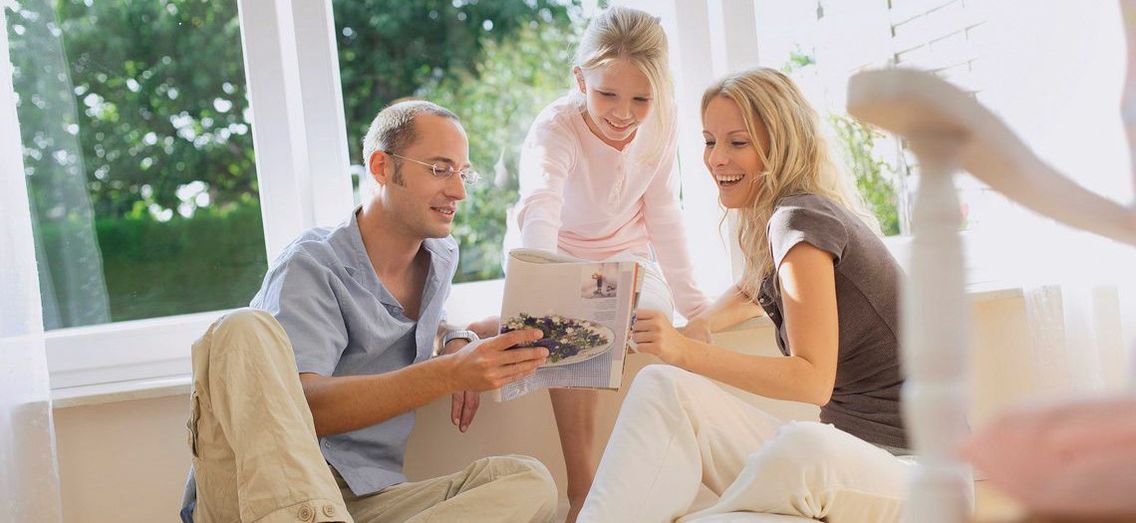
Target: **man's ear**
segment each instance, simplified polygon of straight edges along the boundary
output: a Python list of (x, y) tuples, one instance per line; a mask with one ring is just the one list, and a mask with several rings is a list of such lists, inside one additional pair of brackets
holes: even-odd
[(388, 181), (388, 177), (386, 173), (386, 168), (391, 159), (385, 152), (377, 150), (373, 152), (368, 160), (368, 174), (380, 187), (385, 185)]
[(576, 80), (579, 91), (586, 94), (586, 85), (582, 69), (578, 66), (573, 66), (572, 73)]

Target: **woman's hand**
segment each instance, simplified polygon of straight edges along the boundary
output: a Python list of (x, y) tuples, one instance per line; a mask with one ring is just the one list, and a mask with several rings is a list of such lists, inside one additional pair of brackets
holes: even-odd
[(636, 344), (636, 351), (656, 355), (666, 363), (675, 364), (686, 349), (691, 340), (680, 333), (675, 329), (666, 315), (658, 311), (646, 309), (636, 310), (636, 319), (633, 328), (633, 339)]

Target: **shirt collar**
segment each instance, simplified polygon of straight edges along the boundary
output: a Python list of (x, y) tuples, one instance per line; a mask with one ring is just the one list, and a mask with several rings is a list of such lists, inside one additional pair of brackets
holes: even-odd
[[(363, 242), (358, 220), (361, 205), (355, 207), (350, 216), (339, 228), (343, 236), (350, 254), (346, 258), (351, 264), (345, 264), (345, 270), (354, 278), (373, 278), (381, 290), (380, 301), (385, 304), (401, 308), (402, 307), (381, 282), (368, 255)], [(421, 246), (430, 254), (430, 272), (425, 286), (430, 289), (434, 284), (432, 280), (444, 279), (451, 273), (450, 269), (456, 262), (458, 250), (457, 243), (451, 236), (443, 238), (425, 238)]]

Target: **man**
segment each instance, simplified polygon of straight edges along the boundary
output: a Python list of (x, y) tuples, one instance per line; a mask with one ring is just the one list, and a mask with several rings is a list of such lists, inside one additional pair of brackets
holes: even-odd
[(457, 245), (449, 236), (458, 203), (466, 197), (465, 180), (477, 177), (468, 166), (468, 141), (456, 115), (432, 103), (413, 101), (395, 104), (378, 113), (364, 141), (364, 158), (379, 189), (339, 227), (309, 230), (287, 248), (268, 273), (251, 307), (219, 319), (193, 347), (194, 387), (189, 428), (196, 480), (191, 476), (183, 516), (198, 522), (231, 521), (397, 522), (408, 521), (550, 521), (555, 512), (557, 493), (547, 469), (535, 459), (518, 456), (485, 458), (450, 476), (409, 483), (401, 472), (406, 440), (413, 424), (413, 409), (453, 393), (455, 415), (464, 430), (472, 414), (467, 398), (532, 373), (548, 356), (545, 348), (509, 348), (539, 338), (539, 331), (514, 332), (483, 340), (469, 332), (446, 336), (443, 355), (432, 357), (434, 343), (442, 325), (443, 307), (457, 263)]

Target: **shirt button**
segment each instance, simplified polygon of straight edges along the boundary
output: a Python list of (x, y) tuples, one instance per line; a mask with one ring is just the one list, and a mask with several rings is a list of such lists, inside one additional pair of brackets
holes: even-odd
[(324, 440), (323, 442), (323, 446), (326, 448), (331, 448), (331, 442), (328, 440)]
[(334, 517), (336, 514), (336, 508), (332, 505), (325, 505), (322, 509), (323, 514), (327, 517)]
[(315, 512), (310, 505), (304, 504), (298, 509), (297, 513), (297, 517), (299, 521), (310, 522), (314, 520), (315, 516)]

